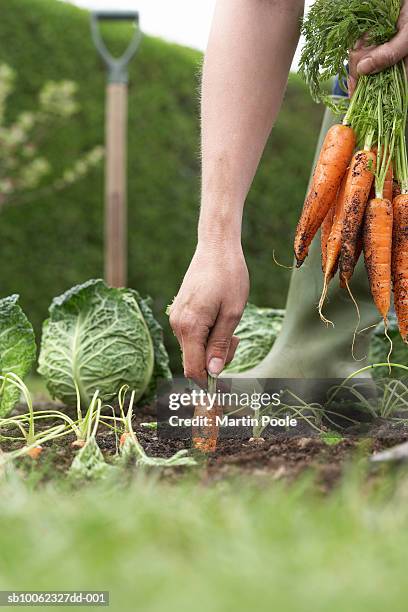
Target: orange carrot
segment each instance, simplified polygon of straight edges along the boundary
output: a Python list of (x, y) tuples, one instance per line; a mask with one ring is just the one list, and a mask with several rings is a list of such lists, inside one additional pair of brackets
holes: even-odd
[(344, 176), (338, 193), (334, 210), (334, 215), (331, 232), (327, 241), (325, 265), (323, 269), (324, 277), (324, 284), (321, 297), (319, 302), (318, 309), (322, 321), (327, 324), (334, 324), (324, 317), (322, 313), (323, 306), (328, 292), (329, 283), (336, 273), (341, 246), (341, 241), (342, 229), (344, 221), (344, 210), (345, 196), (347, 183), (350, 179), (351, 174), (349, 168)]
[(131, 437), (131, 434), (127, 432), (126, 432), (122, 434), (120, 438), (119, 446), (122, 448), (125, 444), (128, 438)]
[(401, 188), (397, 180), (394, 177), (393, 184), (393, 192), (392, 201), (400, 195), (401, 195)]
[(323, 222), (321, 229), (321, 246), (322, 264), (322, 268), (324, 275), (326, 271), (327, 255), (327, 245), (328, 241), (332, 228), (334, 216), (335, 208), (334, 204), (329, 210)]
[(195, 408), (194, 418), (200, 418), (200, 424), (193, 426), (192, 431), (193, 447), (197, 450), (203, 453), (211, 453), (215, 452), (217, 446), (219, 433), (219, 426), (217, 423), (217, 417), (222, 417), (222, 410), (218, 405), (210, 409), (200, 405)]
[(31, 459), (36, 460), (38, 459), (41, 454), (43, 450), (44, 449), (40, 446), (36, 446), (27, 451), (27, 454)]
[(393, 242), (392, 272), (393, 278), (394, 300), (398, 321), (400, 331), (403, 341), (408, 344), (408, 194), (401, 194), (394, 199), (393, 206), (394, 221)]
[(344, 125), (335, 125), (328, 132), (324, 141), (311, 184), (296, 231), (294, 249), (298, 268), (302, 265), (308, 254), (309, 247), (317, 231), (325, 218), (330, 207), (335, 199), (343, 177), (351, 158), (355, 145), (355, 135), (353, 129)]
[(327, 244), (327, 260), (325, 276), (329, 282), (334, 274), (341, 247), (341, 237), (344, 220), (344, 210), (346, 189), (351, 176), (350, 170), (349, 168), (343, 178), (341, 186), (339, 190), (336, 202), (332, 229)]
[(377, 198), (370, 201), (367, 206), (365, 214), (363, 236), (364, 250), (364, 254), (370, 285), (372, 295), (376, 306), (385, 322), (390, 308), (391, 300), (391, 268), (392, 246), (393, 222), (393, 214), (391, 200)]
[[(356, 246), (356, 250), (354, 260), (353, 270), (354, 270), (358, 263), (360, 259), (361, 255), (363, 251), (363, 227), (361, 227), (359, 233), (357, 240)], [(342, 289), (346, 289), (347, 287), (346, 283), (344, 279), (340, 279), (340, 286)], [(371, 199), (375, 199), (375, 191), (374, 189), (374, 193), (372, 198), (370, 192), (370, 196), (369, 201), (371, 201)]]
[(392, 162), (390, 162), (385, 179), (383, 190), (383, 198), (392, 202), (393, 198), (394, 182), (394, 175)]
[(358, 151), (353, 158), (350, 169), (350, 180), (347, 181), (344, 208), (344, 221), (342, 231), (342, 243), (339, 262), (340, 270), (340, 279), (347, 287), (355, 268), (358, 245), (358, 239), (361, 228), (368, 199), (373, 182), (374, 176), (376, 157), (374, 152), (370, 151)]

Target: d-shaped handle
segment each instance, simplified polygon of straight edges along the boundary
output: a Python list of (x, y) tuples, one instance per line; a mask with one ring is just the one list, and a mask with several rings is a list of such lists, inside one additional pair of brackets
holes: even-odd
[[(141, 43), (142, 35), (139, 25), (139, 14), (136, 12), (117, 12), (100, 11), (91, 13), (91, 27), (92, 37), (96, 47), (104, 61), (108, 69), (108, 77), (110, 83), (127, 83), (128, 79), (128, 64), (136, 53)], [(134, 35), (125, 53), (119, 58), (113, 56), (108, 49), (103, 39), (99, 25), (100, 21), (133, 21), (136, 27)]]

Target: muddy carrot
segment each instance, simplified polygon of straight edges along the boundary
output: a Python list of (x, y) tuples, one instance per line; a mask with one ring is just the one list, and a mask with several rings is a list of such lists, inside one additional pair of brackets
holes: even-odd
[(393, 204), (394, 225), (393, 236), (393, 245), (392, 268), (393, 283), (395, 308), (401, 335), (404, 342), (408, 343), (408, 194), (402, 194), (395, 198)]
[(390, 161), (385, 179), (383, 189), (383, 194), (382, 194), (384, 199), (389, 201), (392, 203), (393, 199), (394, 185), (394, 177), (393, 166)]
[[(194, 418), (199, 420), (199, 424), (193, 426), (192, 433), (193, 447), (200, 452), (205, 454), (215, 452), (218, 443), (219, 429), (218, 418), (222, 416), (222, 408), (215, 403), (212, 408), (198, 404), (195, 409)], [(208, 392), (210, 396), (215, 394), (217, 389), (215, 378), (209, 376), (208, 383)]]
[(354, 131), (347, 125), (336, 125), (331, 128), (326, 136), (316, 167), (311, 184), (296, 231), (294, 249), (298, 268), (302, 265), (308, 254), (309, 247), (317, 231), (322, 224), (330, 207), (335, 199), (343, 177), (352, 156), (356, 141)]
[[(376, 306), (382, 317), (385, 323), (390, 308), (391, 300), (391, 269), (392, 247), (393, 223), (393, 213), (391, 201), (387, 199), (375, 198), (368, 203), (365, 214), (363, 234), (364, 252), (364, 256), (372, 295)], [(384, 192), (389, 193), (389, 185), (387, 192), (384, 187)]]
[(322, 265), (322, 269), (324, 274), (326, 273), (327, 255), (327, 245), (330, 234), (332, 229), (335, 209), (335, 204), (329, 210), (323, 222), (321, 229), (321, 247)]
[(401, 195), (401, 189), (400, 185), (396, 179), (394, 177), (393, 184), (393, 188), (392, 201), (400, 195)]
[(374, 152), (363, 150), (356, 153), (353, 158), (350, 169), (351, 178), (346, 187), (344, 210), (344, 221), (342, 231), (342, 243), (339, 262), (341, 282), (347, 286), (353, 274), (356, 263), (356, 259), (358, 244), (358, 239), (361, 228), (368, 199), (373, 182), (375, 169), (376, 157)]
[(327, 324), (333, 324), (328, 320), (323, 316), (322, 311), (327, 294), (329, 284), (336, 271), (341, 247), (341, 241), (342, 229), (344, 221), (344, 210), (345, 196), (347, 183), (351, 177), (349, 168), (344, 176), (338, 193), (334, 210), (334, 214), (332, 226), (327, 242), (326, 249), (326, 256), (323, 269), (324, 277), (324, 285), (318, 308), (321, 319)]

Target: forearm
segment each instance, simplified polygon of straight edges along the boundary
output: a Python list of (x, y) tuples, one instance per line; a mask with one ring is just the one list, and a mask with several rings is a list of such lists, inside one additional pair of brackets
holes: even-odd
[(243, 206), (269, 135), (281, 105), (291, 64), (299, 37), (300, 18), (303, 10), (303, 0), (218, 0), (203, 71), (202, 98), (202, 198), (199, 228), (199, 240), (211, 241), (223, 237), (237, 244), (240, 240)]

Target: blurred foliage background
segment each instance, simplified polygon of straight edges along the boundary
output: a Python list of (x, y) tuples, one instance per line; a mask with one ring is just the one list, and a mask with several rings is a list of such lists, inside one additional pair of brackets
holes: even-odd
[[(129, 285), (153, 297), (155, 312), (164, 327), (173, 368), (179, 366), (179, 353), (163, 311), (176, 293), (194, 249), (199, 205), (199, 110), (197, 94), (202, 57), (199, 52), (144, 36), (140, 53), (131, 65), (129, 112)], [(79, 111), (44, 141), (43, 152), (53, 165), (50, 181), (58, 177), (68, 164), (104, 141), (105, 70), (91, 42), (88, 13), (56, 0), (8, 0), (2, 7), (0, 25), (0, 63), (8, 63), (17, 73), (16, 87), (8, 107), (10, 122), (21, 112), (35, 108), (39, 91), (46, 81), (68, 79), (77, 83)], [(39, 197), (29, 203), (6, 206), (0, 212), (0, 242), (1, 248), (0, 295), (20, 293), (22, 305), (39, 333), (51, 299), (72, 285), (103, 274), (103, 164), (82, 180), (60, 192)], [(292, 236), (306, 188), (323, 110), (314, 104), (297, 75), (292, 74), (282, 111), (269, 143), (247, 203), (243, 239), (252, 281), (251, 302), (278, 308), (284, 307), (290, 273), (272, 263), (273, 249), (281, 261), (290, 263), (292, 258)], [(111, 25), (104, 30), (106, 40), (117, 52), (127, 45), (127, 26)]]

